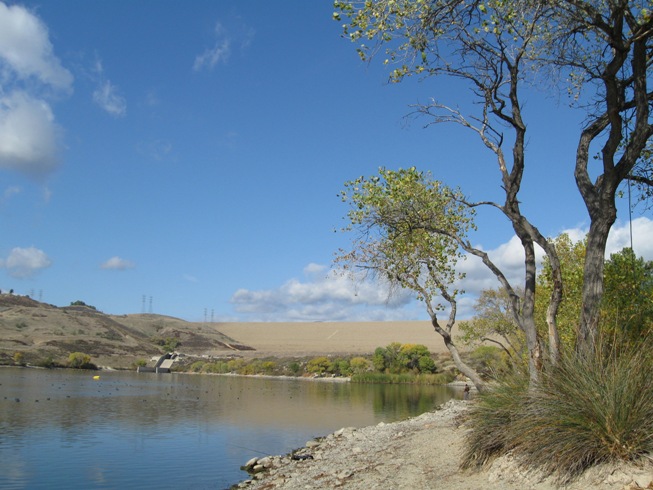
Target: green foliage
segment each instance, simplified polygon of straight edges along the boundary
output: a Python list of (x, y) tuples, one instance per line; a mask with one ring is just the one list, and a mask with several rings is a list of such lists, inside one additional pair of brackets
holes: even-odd
[(303, 369), (301, 364), (300, 363), (296, 361), (292, 361), (288, 366), (288, 370), (292, 373), (293, 376), (297, 376), (300, 375)]
[(470, 414), (472, 430), (467, 435), (463, 467), (479, 466), (510, 450), (527, 466), (539, 468), (548, 474), (554, 474), (564, 483), (588, 468), (601, 462), (630, 461), (653, 451), (653, 382), (653, 358), (650, 354), (652, 338), (645, 338), (636, 345), (602, 338), (596, 351), (586, 356), (564, 355), (556, 366), (550, 366), (543, 374), (539, 383), (527, 390), (527, 375), (509, 378), (488, 392), (480, 395)]
[(373, 362), (363, 357), (355, 357), (350, 360), (350, 365), (351, 373), (355, 375), (356, 374), (360, 374), (364, 373), (369, 372), (374, 369)]
[(59, 365), (51, 356), (47, 356), (47, 357), (40, 359), (39, 359), (34, 362), (34, 366), (51, 369), (50, 368), (58, 367)]
[(394, 342), (385, 347), (378, 347), (375, 351), (372, 360), (373, 365), (376, 370), (382, 373), (391, 374), (411, 373), (415, 374), (424, 373), (434, 373), (436, 369), (435, 363), (431, 358), (427, 347), (419, 344), (402, 344)]
[(606, 262), (604, 274), (604, 295), (602, 305), (602, 312), (601, 323), (604, 333), (612, 333), (631, 342), (636, 341), (651, 334), (653, 323), (653, 262), (645, 260), (641, 257), (637, 258), (631, 248), (625, 248), (618, 253), (611, 254), (610, 259)]
[(27, 323), (24, 321), (20, 321), (16, 323), (15, 327), (19, 330), (20, 330), (24, 329), (28, 327)]
[(455, 375), (451, 373), (423, 374), (416, 374), (408, 372), (399, 374), (394, 374), (374, 372), (365, 372), (361, 373), (353, 374), (351, 378), (351, 382), (356, 383), (387, 384), (411, 384), (434, 385), (444, 385), (450, 383), (455, 379)]
[(166, 338), (156, 336), (151, 339), (153, 343), (159, 346), (163, 352), (172, 352), (182, 345), (179, 339), (174, 337), (164, 337)]
[(323, 375), (331, 369), (331, 362), (326, 356), (322, 356), (310, 360), (307, 364), (306, 371), (311, 374), (319, 375)]
[[(556, 238), (552, 240), (557, 252), (562, 273), (563, 285), (563, 297), (559, 307), (557, 318), (558, 331), (562, 345), (570, 347), (574, 345), (576, 340), (576, 331), (579, 319), (582, 300), (583, 275), (586, 247), (586, 239), (574, 243), (567, 234), (562, 234)], [(546, 312), (553, 285), (552, 271), (549, 260), (545, 257), (543, 263), (542, 270), (537, 279), (536, 302), (536, 321), (541, 332), (545, 332), (547, 328), (546, 321)]]
[(22, 352), (15, 352), (13, 356), (13, 360), (14, 364), (21, 366), (24, 365), (25, 362), (24, 355)]
[[(653, 263), (635, 255), (631, 248), (625, 248), (619, 252), (611, 255), (605, 263), (604, 276), (604, 292), (601, 308), (601, 329), (604, 335), (616, 332), (622, 340), (635, 341), (649, 334), (653, 325)], [(564, 284), (563, 297), (558, 314), (558, 329), (563, 345), (573, 346), (576, 338), (576, 330), (582, 302), (583, 272), (587, 239), (573, 243), (567, 234), (562, 234), (553, 241), (559, 256)], [(546, 328), (545, 316), (552, 285), (551, 266), (545, 257), (541, 274), (538, 277), (538, 288), (536, 298), (536, 316), (539, 327), (543, 332)]]
[[(491, 341), (499, 343), (506, 350), (516, 357), (525, 354), (525, 345), (523, 333), (515, 321), (512, 313), (509, 296), (503, 287), (498, 289), (486, 289), (482, 291), (475, 303), (474, 310), (476, 314), (473, 320), (460, 322), (459, 327), (462, 342), (468, 345), (478, 345), (484, 342)], [(515, 291), (522, 297), (523, 292)]]
[(464, 239), (468, 230), (474, 227), (473, 220), (474, 211), (463, 204), (464, 198), (460, 192), (449, 188), (429, 175), (412, 168), (395, 171), (380, 168), (378, 176), (364, 177), (345, 183), (345, 189), (341, 194), (342, 201), (350, 204), (348, 215), (350, 225), (343, 231), (358, 231), (358, 238), (354, 238), (350, 252), (341, 251), (336, 260), (346, 270), (364, 268), (382, 276), (391, 284), (412, 290), (420, 301), (424, 302), (429, 312), (444, 309), (440, 296), (445, 296), (450, 303), (460, 291), (448, 288), (465, 275), (456, 272), (455, 265), (463, 255), (459, 247), (459, 240)]
[(69, 355), (68, 360), (68, 367), (78, 369), (96, 369), (98, 367), (91, 363), (91, 356), (84, 353), (78, 352), (74, 352)]
[(78, 300), (70, 303), (70, 306), (81, 306), (89, 308), (94, 310), (98, 310), (97, 309), (95, 306), (89, 305), (82, 301)]
[(487, 378), (495, 378), (507, 374), (511, 369), (510, 359), (507, 353), (503, 350), (497, 347), (486, 345), (482, 345), (473, 350), (470, 355), (471, 361), (477, 371)]

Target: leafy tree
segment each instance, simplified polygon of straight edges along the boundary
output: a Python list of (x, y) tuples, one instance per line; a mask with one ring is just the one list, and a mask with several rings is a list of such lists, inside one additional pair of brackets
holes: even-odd
[[(465, 238), (468, 230), (474, 227), (473, 213), (463, 202), (464, 198), (458, 191), (449, 188), (413, 168), (395, 171), (380, 169), (379, 174), (368, 179), (361, 177), (346, 184), (341, 198), (351, 206), (348, 215), (350, 224), (346, 230), (359, 232), (353, 242), (351, 251), (341, 251), (336, 261), (347, 270), (356, 271), (362, 269), (381, 277), (394, 287), (408, 289), (424, 304), (436, 332), (441, 335), (458, 369), (472, 380), (480, 391), (485, 386), (479, 375), (462, 360), (451, 335), (456, 316), (456, 298), (459, 291), (452, 285), (463, 276), (455, 271), (457, 262), (463, 255), (461, 249), (481, 255), (490, 263), (486, 253), (472, 248)], [(438, 314), (445, 309), (445, 302), (450, 307), (446, 323), (441, 323)]]
[(604, 331), (624, 334), (620, 337), (639, 340), (651, 332), (653, 323), (653, 262), (645, 260), (641, 257), (637, 258), (631, 248), (625, 248), (621, 251), (611, 255), (605, 266), (605, 293), (602, 304), (601, 326)]
[[(487, 289), (481, 291), (479, 298), (475, 301), (475, 309), (476, 315), (473, 320), (461, 322), (458, 327), (462, 333), (461, 338), (464, 343), (474, 345), (486, 342), (496, 343), (509, 357), (521, 357), (525, 352), (523, 336), (511, 312), (511, 301), (504, 289)], [(515, 290), (517, 294), (521, 294), (519, 290)]]
[[(474, 0), (467, 2), (456, 0), (411, 1), (407, 0), (337, 1), (334, 16), (338, 21), (343, 14), (348, 20), (343, 27), (345, 35), (359, 44), (358, 53), (364, 61), (384, 52), (385, 63), (394, 67), (390, 75), (391, 82), (399, 82), (407, 76), (449, 76), (469, 84), (472, 100), (478, 103), (479, 112), (468, 116), (452, 106), (436, 101), (416, 106), (415, 112), (429, 118), (429, 124), (454, 122), (472, 131), (492, 153), (500, 175), (505, 202), (469, 203), (473, 206), (484, 204), (495, 207), (507, 217), (525, 252), (524, 296), (521, 300), (510, 293), (513, 312), (525, 334), (532, 380), (537, 379), (541, 361), (541, 349), (534, 318), (536, 264), (534, 250), (536, 243), (544, 249), (552, 267), (553, 287), (547, 313), (549, 354), (552, 360), (557, 360), (559, 347), (556, 320), (558, 306), (562, 296), (562, 277), (555, 248), (523, 214), (519, 201), (522, 179), (527, 168), (526, 137), (527, 125), (523, 117), (522, 88), (539, 83), (543, 74), (558, 74), (553, 90), (568, 91), (577, 97), (575, 106), (584, 113), (585, 123), (579, 135), (576, 153), (570, 159), (577, 186), (587, 208), (590, 220), (582, 289), (582, 306), (577, 329), (577, 351), (583, 353), (592, 351), (598, 329), (599, 311), (603, 293), (603, 269), (607, 236), (616, 218), (615, 198), (620, 184), (629, 176), (646, 151), (648, 139), (653, 133), (650, 121), (649, 57), (653, 24), (648, 1), (628, 1), (564, 0), (552, 3), (539, 0)], [(595, 154), (600, 165), (590, 166)]]
[[(605, 261), (604, 276), (605, 291), (600, 310), (600, 330), (605, 333), (616, 332), (625, 334), (622, 338), (630, 338), (634, 340), (643, 337), (653, 324), (653, 262), (645, 261), (642, 257), (637, 258), (631, 248), (625, 248), (621, 251), (610, 255), (609, 260)], [(553, 240), (559, 255), (565, 288), (558, 316), (558, 322), (561, 338), (569, 345), (573, 345), (577, 331), (576, 327), (582, 305), (583, 275), (587, 240), (572, 242), (568, 235), (563, 234)], [(542, 273), (538, 277), (538, 304), (542, 304), (551, 287), (550, 267), (545, 257)], [(543, 307), (538, 311), (541, 324)]]
[(434, 361), (431, 358), (427, 347), (420, 344), (405, 344), (401, 347), (399, 360), (404, 370), (411, 371), (415, 373), (431, 373), (435, 372), (436, 368)]
[[(551, 241), (557, 252), (564, 285), (563, 294), (558, 312), (557, 323), (560, 337), (564, 345), (571, 347), (575, 345), (582, 302), (582, 296), (585, 258), (587, 241), (584, 239), (574, 243), (567, 234), (562, 234)], [(547, 299), (551, 293), (553, 283), (552, 269), (547, 256), (543, 262), (542, 270), (537, 279), (538, 292), (536, 296), (537, 302), (537, 316), (538, 323), (541, 327), (546, 324), (546, 307)]]

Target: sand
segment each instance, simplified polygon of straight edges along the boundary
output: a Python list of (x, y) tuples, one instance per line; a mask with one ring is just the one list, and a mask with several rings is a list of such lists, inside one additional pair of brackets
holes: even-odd
[[(255, 351), (248, 354), (258, 357), (273, 356), (281, 357), (290, 356), (307, 356), (349, 354), (372, 354), (377, 347), (384, 347), (393, 342), (421, 344), (426, 345), (432, 353), (443, 353), (447, 351), (441, 336), (435, 332), (429, 321), (411, 321), (409, 322), (329, 322), (257, 323), (219, 323), (214, 325), (217, 330), (229, 337), (236, 339), (239, 343), (253, 347)], [(454, 338), (458, 333), (454, 326)]]

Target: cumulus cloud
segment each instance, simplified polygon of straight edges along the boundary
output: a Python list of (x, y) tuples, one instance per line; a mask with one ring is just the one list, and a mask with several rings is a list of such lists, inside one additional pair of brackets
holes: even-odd
[(392, 294), (387, 284), (369, 279), (353, 280), (346, 275), (322, 265), (311, 263), (304, 270), (305, 280), (291, 279), (277, 289), (253, 291), (241, 288), (232, 295), (231, 301), (237, 311), (259, 321), (312, 321), (325, 320), (334, 321), (351, 319), (364, 320), (389, 320), (404, 317), (406, 313), (396, 314), (398, 309), (410, 302), (410, 294), (405, 291), (398, 291)]
[[(354, 282), (348, 276), (313, 262), (305, 267), (303, 280), (294, 278), (277, 288), (265, 290), (240, 289), (233, 294), (231, 301), (236, 311), (251, 321), (354, 321), (411, 320), (428, 318), (423, 305), (413, 299), (414, 295), (407, 290), (393, 291), (380, 279), (359, 277)], [(477, 257), (470, 256), (459, 263), (459, 270), (467, 275), (456, 287), (464, 290), (465, 294), (458, 296), (457, 309), (457, 319), (473, 318), (475, 300), (483, 289), (500, 287), (497, 279)], [(510, 240), (486, 252), (515, 287), (522, 286), (524, 278), (524, 251), (518, 238), (513, 236)], [(633, 220), (633, 247), (637, 255), (653, 261), (653, 221), (643, 217)], [(617, 222), (613, 228), (608, 241), (606, 257), (630, 245), (629, 223)], [(582, 239), (588, 231), (581, 228), (563, 230), (574, 240)], [(539, 264), (543, 260), (544, 252), (536, 247), (536, 254)], [(449, 313), (446, 309), (442, 314), (443, 318)]]
[(23, 7), (16, 5), (8, 6), (0, 1), (0, 64), (4, 74), (24, 80), (33, 77), (37, 79), (43, 84), (51, 86), (56, 89), (67, 91), (71, 89), (73, 80), (72, 74), (62, 66), (59, 60), (54, 54), (54, 50), (50, 41), (47, 27), (33, 14)]
[(245, 26), (234, 23), (234, 24), (228, 31), (221, 22), (217, 22), (214, 31), (215, 41), (211, 47), (207, 48), (200, 54), (196, 56), (193, 66), (194, 71), (199, 71), (203, 69), (211, 70), (220, 63), (226, 63), (229, 59), (232, 53), (234, 45), (239, 46), (241, 50), (247, 48), (251, 43), (254, 36), (254, 30)]
[(117, 256), (114, 256), (102, 264), (101, 263), (101, 268), (107, 270), (125, 270), (134, 268), (135, 264), (131, 261), (121, 258)]
[(30, 277), (51, 265), (51, 261), (43, 251), (34, 247), (25, 248), (15, 247), (11, 251), (7, 259), (1, 263), (12, 277), (20, 279)]
[(31, 12), (20, 6), (8, 6), (0, 1), (0, 78), (2, 82), (0, 102), (0, 168), (22, 172), (33, 178), (42, 178), (55, 169), (58, 161), (59, 142), (62, 131), (56, 123), (51, 107), (44, 99), (47, 89), (51, 92), (68, 93), (72, 90), (73, 75), (63, 67), (55, 55), (46, 26)]
[(34, 177), (46, 175), (57, 167), (59, 145), (58, 140), (60, 129), (54, 122), (54, 117), (48, 104), (41, 100), (36, 99), (23, 92), (15, 92), (7, 96), (0, 98), (0, 167), (20, 171)]

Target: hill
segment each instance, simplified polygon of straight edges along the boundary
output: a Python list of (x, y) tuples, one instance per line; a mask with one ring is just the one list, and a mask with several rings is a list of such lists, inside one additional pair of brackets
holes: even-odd
[(91, 356), (93, 364), (127, 369), (140, 360), (147, 360), (166, 351), (175, 350), (189, 356), (203, 356), (224, 357), (231, 356), (254, 357), (309, 357), (327, 355), (360, 355), (373, 353), (376, 347), (386, 346), (392, 342), (420, 344), (426, 345), (432, 353), (442, 353), (447, 351), (442, 338), (436, 334), (428, 321), (393, 322), (310, 322), (270, 323), (195, 323), (168, 316), (152, 314), (107, 315), (84, 303), (63, 307), (59, 307), (39, 302), (25, 296), (0, 294), (0, 364), (12, 364), (15, 353), (22, 353), (24, 361), (33, 364), (49, 359), (63, 363), (72, 352), (82, 352)]
[(177, 345), (185, 354), (201, 356), (209, 352), (215, 355), (227, 355), (250, 348), (223, 334), (210, 326), (161, 315), (145, 314), (123, 315), (108, 315), (86, 305), (59, 307), (39, 302), (25, 296), (0, 294), (0, 363), (9, 363), (16, 352), (22, 353), (25, 362), (35, 363), (44, 360), (64, 361), (71, 352), (82, 352), (91, 356), (94, 364), (118, 367), (128, 367), (140, 359), (147, 359), (162, 352), (164, 348)]

